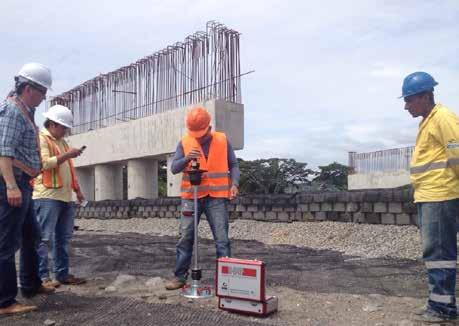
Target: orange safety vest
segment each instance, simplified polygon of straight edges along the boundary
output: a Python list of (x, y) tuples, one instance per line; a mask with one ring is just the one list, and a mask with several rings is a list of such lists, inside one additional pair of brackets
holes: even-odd
[[(218, 132), (212, 132), (212, 138), (209, 149), (208, 158), (206, 159), (201, 146), (193, 137), (186, 135), (181, 140), (185, 157), (193, 148), (197, 148), (201, 151), (201, 156), (198, 160), (201, 169), (207, 171), (202, 174), (202, 180), (197, 190), (199, 199), (208, 196), (218, 198), (229, 198), (230, 194), (230, 182), (228, 161), (227, 154), (227, 139), (224, 133)], [(186, 172), (190, 167), (191, 161), (184, 171), (182, 179), (181, 190), (181, 198), (186, 199), (193, 199), (193, 187), (190, 182), (189, 176)]]
[[(43, 185), (47, 188), (57, 189), (63, 187), (62, 179), (59, 170), (59, 165), (54, 168), (46, 170), (44, 168), (42, 171), (42, 181)], [(46, 140), (49, 151), (51, 157), (57, 156), (61, 154), (59, 149), (51, 137), (41, 134)], [(73, 163), (71, 159), (69, 159), (68, 162), (70, 168), (71, 176), (71, 186), (74, 191), (79, 191), (79, 186), (76, 177), (75, 171)], [(64, 151), (67, 152), (69, 148), (68, 144), (63, 140)]]

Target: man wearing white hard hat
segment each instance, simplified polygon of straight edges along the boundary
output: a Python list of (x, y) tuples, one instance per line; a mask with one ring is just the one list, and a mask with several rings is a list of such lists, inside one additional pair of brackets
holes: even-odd
[(16, 302), (16, 297), (18, 292), (15, 253), (20, 247), (20, 267), (19, 280), (23, 296), (30, 297), (39, 294), (48, 294), (54, 292), (56, 288), (43, 285), (38, 274), (38, 257), (36, 249), (40, 238), (40, 230), (34, 214), (30, 181), (39, 174), (41, 169), (40, 152), (38, 142), (38, 130), (34, 122), (35, 109), (45, 99), (47, 90), (51, 89), (52, 79), (50, 69), (38, 63), (30, 63), (23, 66), (14, 79), (15, 83), (14, 91), (8, 95), (7, 99), (0, 104), (0, 315), (19, 313), (23, 313), (37, 309), (35, 305), (27, 305)]
[[(43, 284), (54, 286), (65, 284), (75, 285), (85, 283), (84, 279), (76, 277), (69, 273), (69, 264), (68, 245), (73, 233), (75, 211), (72, 202), (72, 191), (76, 193), (77, 200), (81, 203), (84, 199), (78, 183), (72, 159), (81, 155), (83, 149), (70, 148), (64, 139), (65, 134), (73, 126), (73, 114), (67, 107), (60, 105), (55, 105), (42, 115), (46, 118), (44, 128), (40, 133), (40, 142), (42, 166), (42, 173), (34, 181), (34, 188), (33, 195), (36, 217), (41, 229), (41, 241), (38, 248), (39, 262), (39, 273)], [(55, 281), (50, 276), (48, 254), (52, 248)]]

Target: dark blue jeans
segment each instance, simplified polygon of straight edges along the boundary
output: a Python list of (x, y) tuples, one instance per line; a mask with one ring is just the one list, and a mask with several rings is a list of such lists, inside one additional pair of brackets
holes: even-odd
[(459, 199), (447, 200), (449, 201), (417, 203), (423, 250), (423, 258), (426, 265), (428, 278), (429, 290), (428, 308), (438, 313), (446, 315), (450, 317), (456, 317), (457, 313), (455, 293), (456, 281), (457, 244), (456, 219), (459, 213)]
[(73, 235), (74, 219), (74, 209), (72, 203), (49, 199), (35, 199), (34, 206), (36, 217), (41, 229), (42, 238), (38, 248), (39, 260), (39, 272), (41, 280), (49, 278), (48, 255), (50, 245), (52, 250), (55, 278), (59, 281), (65, 281), (69, 274), (69, 264), (68, 245)]
[[(228, 235), (229, 228), (228, 199), (220, 198), (205, 197), (198, 200), (198, 222), (199, 224), (201, 213), (205, 214), (213, 235), (215, 241), (217, 258), (222, 257), (231, 256), (230, 241)], [(186, 279), (188, 275), (188, 271), (190, 267), (192, 258), (194, 239), (194, 232), (193, 209), (194, 205), (193, 200), (186, 200), (182, 199), (182, 212), (180, 226), (180, 231), (181, 237), (176, 247), (176, 261), (175, 276), (182, 279)]]
[(41, 285), (41, 281), (38, 275), (38, 257), (36, 249), (40, 238), (39, 228), (34, 215), (31, 194), (32, 196), (32, 189), (29, 184), (29, 177), (25, 175), (20, 175), (16, 180), (22, 194), (22, 203), (21, 207), (12, 207), (7, 203), (6, 187), (4, 179), (0, 176), (0, 308), (6, 307), (15, 303), (18, 290), (15, 260), (15, 253), (20, 247), (20, 270), (19, 275), (21, 288), (25, 291), (30, 292), (36, 291)]

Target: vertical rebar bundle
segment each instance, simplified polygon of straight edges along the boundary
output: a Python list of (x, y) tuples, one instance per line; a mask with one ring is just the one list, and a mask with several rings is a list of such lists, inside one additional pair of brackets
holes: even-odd
[(109, 73), (100, 75), (52, 99), (50, 105), (61, 104), (70, 108), (74, 116), (74, 127), (71, 134), (76, 134), (99, 128), (110, 126), (120, 122), (152, 115), (176, 108), (190, 105), (210, 99), (223, 99), (230, 102), (241, 103), (241, 97), (239, 37), (240, 33), (214, 21), (209, 21), (206, 27), (206, 32), (197, 32), (187, 37), (183, 43), (179, 42), (142, 59), (134, 63)]

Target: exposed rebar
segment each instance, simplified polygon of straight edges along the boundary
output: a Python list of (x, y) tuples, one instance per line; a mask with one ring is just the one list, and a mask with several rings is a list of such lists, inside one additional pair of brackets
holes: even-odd
[(363, 173), (384, 172), (404, 170), (408, 170), (409, 172), (411, 158), (415, 147), (406, 147), (404, 148), (398, 148), (365, 153), (349, 152), (349, 166), (351, 169), (352, 173)]
[(214, 21), (209, 21), (206, 26), (206, 32), (197, 32), (185, 38), (184, 43), (178, 42), (166, 48), (110, 73), (100, 75), (76, 87), (53, 98), (49, 104), (61, 104), (70, 108), (74, 116), (74, 126), (71, 134), (76, 134), (130, 120), (140, 118), (167, 111), (176, 108), (190, 105), (210, 99), (223, 99), (230, 102), (241, 103), (241, 96), (239, 40), (240, 33)]

